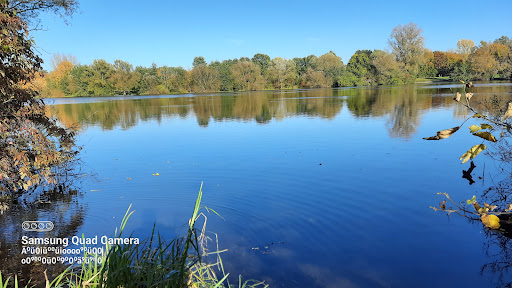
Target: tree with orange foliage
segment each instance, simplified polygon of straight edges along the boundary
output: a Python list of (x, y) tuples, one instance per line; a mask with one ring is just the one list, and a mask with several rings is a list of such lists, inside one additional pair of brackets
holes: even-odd
[(3, 47), (0, 51), (0, 111), (0, 199), (7, 195), (14, 196), (33, 189), (39, 185), (56, 183), (59, 176), (58, 168), (72, 159), (77, 152), (73, 150), (74, 138), (74, 133), (58, 126), (55, 120), (47, 117), (45, 113), (45, 106), (42, 100), (37, 98), (38, 94), (29, 84), (34, 79), (36, 74), (41, 68), (42, 59), (33, 52), (33, 42), (28, 36), (28, 28), (25, 21), (18, 16), (17, 10), (12, 8), (9, 1), (0, 1), (0, 41)]

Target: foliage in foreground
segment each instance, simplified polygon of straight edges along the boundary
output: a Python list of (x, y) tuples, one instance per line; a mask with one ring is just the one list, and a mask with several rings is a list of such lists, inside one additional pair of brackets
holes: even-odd
[[(45, 272), (46, 288), (61, 287), (79, 288), (86, 287), (212, 287), (238, 287), (242, 288), (251, 287), (269, 287), (265, 283), (252, 280), (243, 281), (239, 275), (238, 285), (231, 285), (228, 280), (229, 273), (225, 273), (220, 255), (221, 251), (208, 252), (207, 243), (210, 239), (206, 234), (206, 214), (200, 213), (202, 194), (202, 184), (190, 219), (186, 236), (178, 237), (167, 243), (154, 228), (149, 239), (138, 245), (133, 244), (112, 246), (107, 244), (105, 248), (105, 253), (100, 255), (84, 254), (84, 258), (92, 257), (97, 260), (87, 264), (83, 262), (80, 266), (70, 266), (50, 283)], [(133, 213), (130, 206), (122, 219), (120, 227), (115, 233), (115, 237), (121, 237), (128, 220)], [(0, 270), (0, 288), (9, 287), (18, 287), (19, 284), (17, 278), (3, 280)], [(204, 220), (201, 230), (196, 228), (196, 222), (203, 216)], [(214, 263), (208, 263), (208, 256), (215, 256), (216, 260)]]
[[(499, 139), (509, 135), (512, 128), (511, 124), (507, 121), (512, 115), (512, 102), (508, 103), (504, 113), (495, 117), (478, 113), (470, 104), (473, 93), (466, 92), (466, 89), (471, 89), (474, 84), (461, 81), (463, 86), (463, 93), (456, 92), (453, 100), (466, 107), (473, 115), (464, 120), (461, 125), (448, 129), (438, 131), (436, 135), (424, 138), (426, 140), (439, 140), (448, 138), (458, 131), (469, 119), (474, 118), (480, 119), (484, 123), (469, 126), (469, 131), (472, 135), (480, 138), (482, 142), (471, 147), (459, 158), (463, 164), (474, 158), (487, 148), (484, 142), (494, 143), (499, 141), (492, 133), (496, 132), (500, 132)], [(485, 202), (481, 206), (477, 201), (475, 196), (471, 199), (467, 200), (465, 204), (462, 202), (457, 203), (451, 199), (448, 193), (437, 193), (445, 196), (447, 199), (439, 203), (439, 208), (435, 207), (430, 207), (437, 211), (444, 211), (449, 214), (454, 213), (467, 217), (474, 220), (479, 220), (488, 228), (512, 234), (512, 203), (500, 208), (496, 205), (491, 205)], [(471, 173), (476, 166), (471, 160), (471, 165), (469, 169), (463, 171), (465, 178), (471, 181)], [(449, 201), (456, 207), (446, 207), (447, 201)], [(472, 205), (474, 210), (465, 205)]]
[(73, 149), (74, 139), (74, 132), (60, 127), (55, 120), (48, 117), (45, 113), (45, 104), (37, 97), (39, 93), (27, 84), (34, 80), (35, 75), (41, 68), (42, 59), (34, 53), (34, 41), (28, 37), (28, 28), (25, 21), (18, 14), (16, 9), (9, 5), (10, 1), (0, 1), (0, 60), (0, 197), (27, 191), (41, 185), (56, 183), (58, 175), (56, 168), (72, 160), (77, 152)]

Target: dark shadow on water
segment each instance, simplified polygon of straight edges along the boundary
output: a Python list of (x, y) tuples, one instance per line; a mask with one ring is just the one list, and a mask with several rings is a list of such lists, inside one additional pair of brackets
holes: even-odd
[[(48, 247), (52, 245), (23, 245), (22, 240), (23, 236), (43, 238), (67, 238), (75, 235), (83, 223), (86, 212), (86, 205), (79, 202), (83, 194), (78, 190), (64, 184), (58, 184), (53, 189), (44, 191), (36, 196), (24, 196), (7, 204), (8, 208), (0, 216), (0, 265), (4, 282), (7, 277), (13, 279), (16, 274), (23, 288), (30, 278), (30, 285), (37, 287), (44, 287), (44, 271), (47, 270), (48, 278), (52, 279), (66, 268), (66, 264), (46, 264), (38, 263), (22, 264), (22, 260), (32, 255), (22, 253), (23, 246), (38, 247)], [(54, 226), (53, 230), (46, 232), (27, 232), (22, 229), (22, 222), (27, 221), (37, 221), (53, 221)], [(52, 251), (47, 254), (38, 256), (56, 257)]]

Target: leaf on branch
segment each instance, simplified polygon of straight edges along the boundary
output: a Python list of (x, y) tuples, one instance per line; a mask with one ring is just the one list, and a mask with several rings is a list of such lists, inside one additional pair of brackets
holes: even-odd
[(507, 209), (506, 207), (505, 211), (511, 211), (512, 209), (512, 203), (510, 204), (508, 204)]
[(484, 123), (479, 126), (483, 129), (491, 129), (494, 127), (488, 124), (487, 124)]
[(472, 125), (470, 126), (469, 127), (470, 131), (473, 133), (483, 129), (481, 126), (476, 125)]
[(493, 229), (499, 229), (500, 227), (500, 219), (495, 215), (491, 215), (485, 214), (481, 216), (481, 220), (485, 227), (487, 227)]
[(472, 147), (459, 158), (459, 160), (463, 160), (462, 163), (465, 163), (470, 160), (474, 158), (481, 152), (487, 148), (486, 145), (482, 144), (480, 144)]
[(450, 129), (449, 129), (438, 131), (436, 136), (428, 137), (429, 138), (424, 138), (422, 139), (429, 140), (437, 140), (444, 139), (449, 137), (454, 133), (461, 127), (457, 126)]
[(491, 211), (492, 211), (498, 207), (499, 206), (494, 205), (490, 205), (484, 202), (484, 207), (490, 210)]
[(472, 198), (467, 200), (467, 204), (472, 204), (476, 202), (476, 195), (472, 195), (474, 196)]
[(473, 95), (473, 93), (466, 93), (466, 95), (465, 95), (468, 102), (469, 102)]
[(485, 118), (487, 117), (480, 114), (477, 113), (475, 114), (471, 117), (480, 118)]
[(460, 102), (461, 96), (462, 95), (458, 92), (457, 92), (455, 97), (452, 99), (458, 102)]
[(447, 201), (448, 200), (445, 200), (439, 203), (439, 207), (443, 210), (447, 209), (446, 208), (446, 205), (445, 205)]
[(480, 214), (488, 214), (486, 213), (490, 210), (488, 208), (482, 207), (480, 208), (476, 211)]
[(503, 117), (502, 121), (504, 121), (510, 117), (512, 116), (512, 102), (511, 102), (509, 103), (508, 104), (508, 108)]
[(497, 142), (497, 139), (489, 132), (475, 132), (477, 133), (473, 133), (473, 135), (477, 136), (486, 140), (494, 142)]

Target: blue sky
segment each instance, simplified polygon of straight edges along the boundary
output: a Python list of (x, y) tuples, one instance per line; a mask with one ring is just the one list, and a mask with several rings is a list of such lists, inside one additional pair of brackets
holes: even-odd
[(412, 1), (279, 1), (233, 1), (229, 0), (205, 1), (185, 1), (81, 0), (80, 11), (69, 20), (70, 25), (66, 25), (61, 18), (51, 15), (41, 15), (45, 30), (32, 33), (42, 57), (45, 61), (44, 68), (50, 70), (50, 59), (55, 52), (74, 55), (81, 64), (90, 64), (95, 59), (104, 59), (111, 63), (116, 59), (127, 61), (134, 65), (150, 66), (153, 62), (159, 65), (190, 67), (195, 56), (204, 56), (207, 62), (243, 57), (251, 57), (257, 53), (290, 59), (314, 54), (318, 56), (332, 50), (346, 63), (357, 49), (388, 49), (387, 40), (394, 26), (413, 22), (423, 29), (426, 47), (432, 50), (442, 50), (455, 49), (457, 41), (463, 38), (473, 40), (477, 45), (481, 40), (491, 41), (503, 35), (512, 37), (512, 18), (510, 14), (512, 7), (510, 0), (487, 2), (493, 5), (478, 1), (440, 1), (436, 0), (416, 2)]

